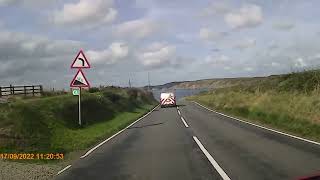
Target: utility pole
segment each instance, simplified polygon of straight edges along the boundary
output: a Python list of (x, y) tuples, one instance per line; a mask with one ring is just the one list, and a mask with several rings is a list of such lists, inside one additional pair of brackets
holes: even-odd
[(131, 89), (131, 82), (129, 77), (129, 86)]
[(150, 92), (150, 82), (149, 71), (148, 74), (148, 89)]

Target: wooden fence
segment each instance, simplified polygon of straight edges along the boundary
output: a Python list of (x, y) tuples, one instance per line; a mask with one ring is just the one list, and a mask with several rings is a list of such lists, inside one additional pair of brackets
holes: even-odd
[(9, 85), (11, 86), (6, 86), (0, 87), (0, 97), (4, 96), (17, 95), (23, 95), (32, 94), (34, 97), (36, 94), (40, 94), (40, 96), (43, 92), (43, 88), (42, 85), (38, 85), (24, 86), (15, 86)]

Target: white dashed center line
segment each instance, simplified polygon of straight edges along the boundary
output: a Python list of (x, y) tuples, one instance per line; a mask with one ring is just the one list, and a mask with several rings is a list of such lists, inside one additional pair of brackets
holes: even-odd
[(187, 123), (183, 117), (181, 117), (181, 119), (187, 129), (189, 127)]

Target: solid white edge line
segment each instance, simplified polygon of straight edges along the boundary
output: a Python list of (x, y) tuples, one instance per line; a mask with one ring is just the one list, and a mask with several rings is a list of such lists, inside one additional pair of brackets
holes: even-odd
[(178, 109), (178, 114), (181, 115), (181, 113)]
[(253, 126), (267, 130), (276, 133), (293, 138), (310, 143), (317, 145), (320, 145), (320, 142), (318, 142), (310, 140), (293, 135), (289, 134), (276, 130), (272, 129), (259, 125), (243, 120), (227, 115), (224, 114), (213, 110), (195, 101), (193, 101), (193, 102), (202, 107), (208, 110), (218, 114), (232, 119), (235, 120), (248, 124)]
[(187, 123), (183, 117), (181, 117), (181, 119), (187, 129), (189, 127)]
[(193, 136), (193, 138), (199, 147), (205, 155), (209, 161), (216, 170), (219, 173), (223, 180), (232, 180), (229, 177), (219, 165), (210, 154), (202, 144), (196, 136)]
[(107, 142), (121, 133), (125, 130), (127, 129), (139, 121), (147, 116), (151, 113), (158, 107), (160, 106), (158, 105), (149, 112), (140, 118), (129, 125), (115, 134), (105, 140), (94, 147), (86, 152), (85, 154), (80, 157), (81, 159), (86, 157), (87, 156), (95, 150), (101, 146), (105, 143)]
[(67, 166), (63, 169), (58, 172), (57, 175), (61, 174), (63, 172), (72, 166), (70, 165)]

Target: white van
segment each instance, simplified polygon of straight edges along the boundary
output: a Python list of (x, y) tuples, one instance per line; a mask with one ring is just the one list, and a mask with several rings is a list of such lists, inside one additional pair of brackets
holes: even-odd
[(160, 97), (160, 101), (161, 107), (174, 106), (176, 106), (176, 98), (174, 93), (168, 92), (163, 92), (165, 93), (161, 93)]

